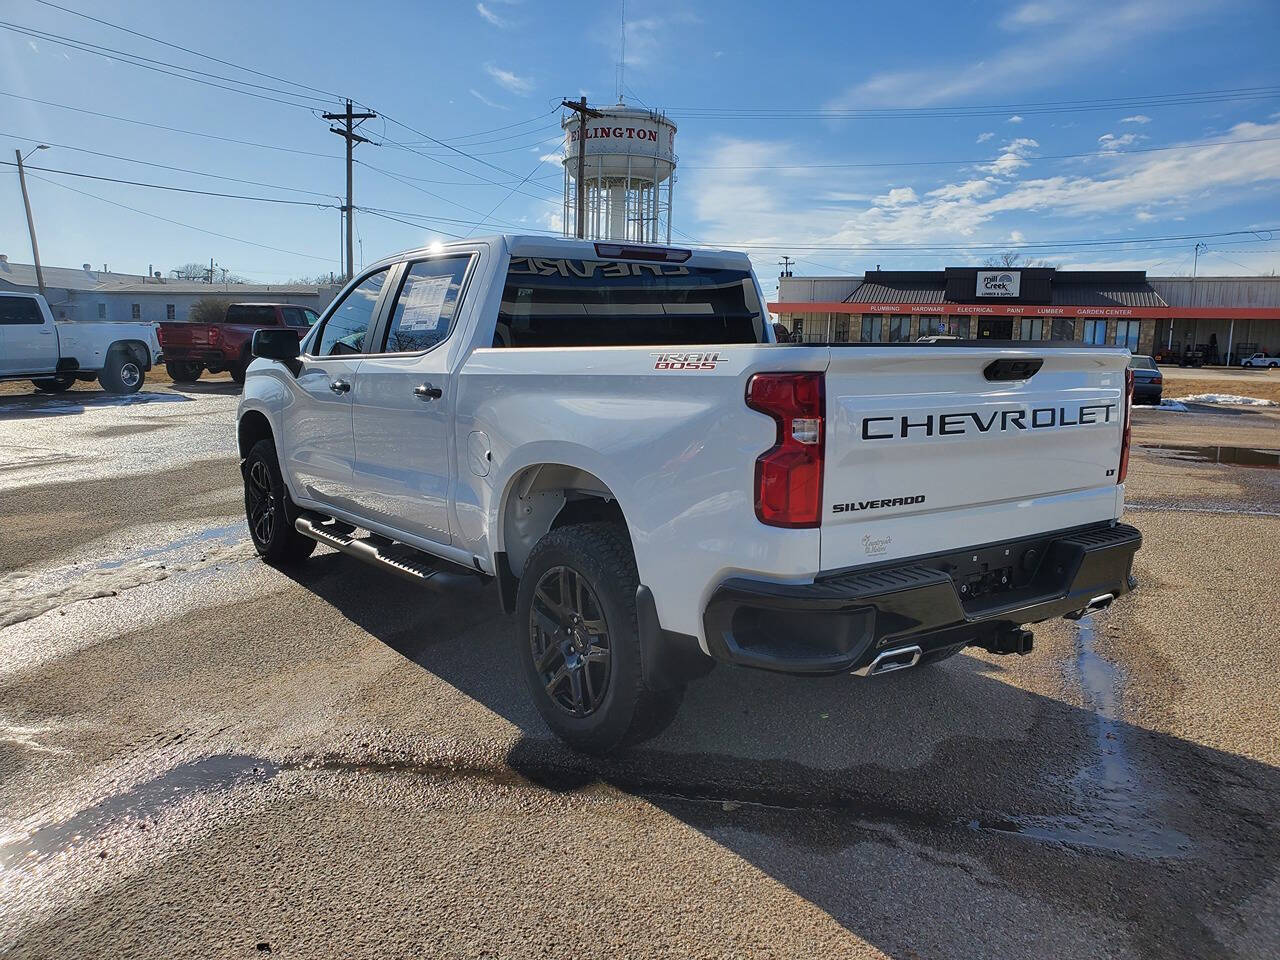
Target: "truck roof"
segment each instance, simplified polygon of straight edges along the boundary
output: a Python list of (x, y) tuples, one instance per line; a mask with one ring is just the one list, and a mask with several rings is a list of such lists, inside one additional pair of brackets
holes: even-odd
[[(471, 249), (480, 244), (495, 246), (505, 245), (512, 256), (523, 256), (602, 260), (619, 259), (624, 260), (648, 258), (626, 255), (629, 250), (655, 251), (664, 250), (689, 251), (690, 257), (677, 261), (697, 266), (751, 269), (750, 258), (744, 252), (682, 244), (656, 244), (606, 240), (583, 240), (545, 235), (517, 234), (495, 234), (406, 250), (385, 258), (373, 266), (394, 263), (409, 256), (424, 254), (437, 254), (455, 249)], [(601, 251), (611, 247), (622, 249), (621, 255)]]

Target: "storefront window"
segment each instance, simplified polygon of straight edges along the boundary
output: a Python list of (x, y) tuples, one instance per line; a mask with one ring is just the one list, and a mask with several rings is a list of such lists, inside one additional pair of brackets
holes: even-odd
[(1113, 344), (1125, 347), (1131, 351), (1136, 352), (1138, 348), (1140, 321), (1136, 320), (1117, 321)]
[(863, 315), (861, 322), (861, 342), (874, 343), (881, 342), (882, 315)]
[(845, 343), (849, 342), (850, 325), (850, 317), (847, 315), (837, 315), (834, 320), (833, 342), (841, 343)]
[(1036, 317), (1034, 318), (1023, 318), (1021, 324), (1020, 338), (1024, 340), (1033, 340), (1037, 341), (1043, 339), (1043, 318)]
[(1052, 320), (1051, 335), (1052, 340), (1074, 340), (1074, 320), (1056, 318)]
[(1084, 321), (1083, 340), (1084, 344), (1099, 345), (1103, 345), (1106, 341), (1106, 320), (1091, 319)]
[(919, 336), (931, 336), (942, 335), (946, 333), (946, 326), (942, 316), (921, 315), (919, 325)]
[(953, 316), (950, 321), (948, 333), (961, 339), (968, 339), (970, 335), (971, 320), (971, 316)]
[(888, 337), (888, 342), (903, 342), (909, 340), (910, 316), (896, 315), (890, 318)]

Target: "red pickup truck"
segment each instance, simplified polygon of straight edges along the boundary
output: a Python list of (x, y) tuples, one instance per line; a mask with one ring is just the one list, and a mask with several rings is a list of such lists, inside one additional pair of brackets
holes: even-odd
[(214, 373), (229, 371), (236, 383), (243, 383), (246, 368), (251, 360), (250, 347), (254, 331), (265, 328), (282, 327), (296, 328), (300, 339), (317, 319), (317, 313), (309, 307), (280, 303), (240, 303), (229, 305), (224, 320), (216, 323), (169, 321), (160, 323), (158, 332), (168, 374), (177, 383), (195, 382), (205, 370)]

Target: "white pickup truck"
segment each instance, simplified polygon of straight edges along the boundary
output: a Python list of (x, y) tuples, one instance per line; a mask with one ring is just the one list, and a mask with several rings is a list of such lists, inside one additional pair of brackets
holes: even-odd
[(44, 297), (38, 294), (0, 292), (0, 380), (31, 380), (41, 392), (57, 393), (69, 389), (76, 380), (98, 380), (104, 389), (115, 394), (137, 393), (144, 381), (146, 372), (160, 359), (160, 349), (153, 324), (139, 322), (55, 321)]
[(356, 276), (301, 342), (292, 330), (256, 332), (237, 422), (248, 522), (256, 549), (270, 563), (300, 562), (320, 543), (410, 578), (426, 577), (445, 562), (494, 579), (504, 609), (515, 613), (518, 654), (533, 700), (551, 728), (574, 748), (599, 752), (636, 738), (676, 703), (685, 683), (718, 661), (798, 674), (878, 674), (938, 661), (972, 644), (996, 653), (1027, 653), (1033, 640), (1024, 625), (1101, 608), (1137, 585), (1130, 572), (1141, 534), (1121, 522), (1129, 437), (1128, 352), (1067, 342), (778, 345), (746, 255), (506, 235), (415, 251), (385, 260)]

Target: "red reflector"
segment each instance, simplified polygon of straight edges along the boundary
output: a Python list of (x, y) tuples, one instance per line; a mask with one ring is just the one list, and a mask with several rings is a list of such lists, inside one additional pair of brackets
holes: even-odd
[(769, 525), (793, 528), (816, 527), (820, 525), (825, 441), (825, 412), (824, 379), (821, 373), (755, 374), (747, 384), (746, 403), (750, 408), (771, 416), (777, 424), (776, 444), (757, 458), (755, 476), (755, 507), (758, 520)]
[(1162, 385), (1162, 377), (1157, 376), (1152, 378), (1151, 378), (1149, 382), (1154, 385)]
[(1124, 483), (1127, 476), (1131, 437), (1131, 411), (1133, 403), (1134, 383), (1134, 375), (1132, 369), (1125, 369), (1125, 399), (1121, 454), (1119, 466), (1117, 473), (1117, 484)]

